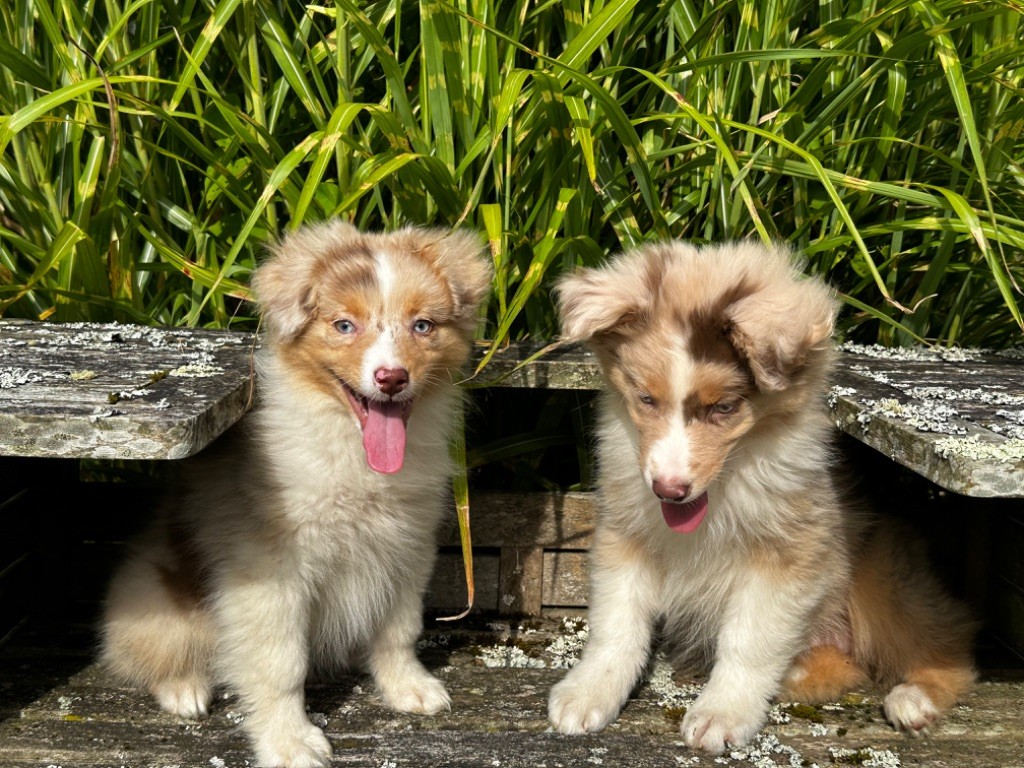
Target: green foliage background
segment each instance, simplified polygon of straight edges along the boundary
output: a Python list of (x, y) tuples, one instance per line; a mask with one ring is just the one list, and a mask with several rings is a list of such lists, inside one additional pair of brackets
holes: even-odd
[(489, 238), (497, 271), (486, 337), (552, 337), (557, 331), (548, 288), (558, 272), (644, 241), (672, 236), (704, 241), (746, 237), (789, 240), (848, 297), (850, 333), (861, 340), (1002, 345), (1020, 342), (1024, 236), (1024, 8), (1015, 0), (731, 0), (508, 2), (489, 0), (298, 3), (285, 0), (10, 0), (0, 8), (0, 310), (10, 316), (225, 326), (252, 322), (246, 286), (263, 241), (306, 221), (339, 215), (370, 229), (420, 223), (478, 228)]

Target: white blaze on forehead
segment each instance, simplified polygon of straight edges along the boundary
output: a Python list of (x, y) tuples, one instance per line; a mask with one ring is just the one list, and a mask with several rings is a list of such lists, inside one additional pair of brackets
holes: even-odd
[(376, 253), (375, 258), (375, 273), (380, 299), (380, 311), (372, 316), (365, 332), (376, 338), (364, 354), (361, 373), (361, 387), (365, 395), (377, 391), (374, 375), (379, 368), (391, 369), (407, 367), (400, 358), (396, 342), (402, 320), (394, 313), (397, 275), (393, 257), (385, 253)]
[(383, 303), (388, 306), (390, 298), (394, 291), (397, 278), (395, 266), (391, 256), (385, 253), (377, 253), (374, 258), (375, 260), (375, 274), (380, 293), (383, 299)]
[(644, 469), (644, 477), (650, 484), (653, 480), (690, 482), (692, 478), (691, 457), (691, 446), (684, 417), (683, 404), (693, 382), (695, 366), (694, 361), (684, 349), (681, 338), (678, 347), (663, 351), (669, 363), (663, 369), (668, 378), (663, 384), (665, 392), (669, 393), (667, 402), (663, 404), (664, 421), (661, 425), (661, 436), (651, 444)]

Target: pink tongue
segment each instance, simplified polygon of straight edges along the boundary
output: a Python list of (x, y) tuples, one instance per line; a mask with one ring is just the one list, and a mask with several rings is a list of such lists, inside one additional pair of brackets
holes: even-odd
[(704, 492), (694, 500), (683, 504), (675, 504), (668, 502), (661, 502), (661, 508), (665, 522), (672, 530), (682, 533), (692, 533), (699, 527), (708, 510), (708, 493)]
[(363, 444), (369, 466), (375, 471), (388, 474), (398, 472), (403, 465), (406, 442), (406, 431), (400, 404), (384, 403), (368, 401), (368, 416), (363, 429)]

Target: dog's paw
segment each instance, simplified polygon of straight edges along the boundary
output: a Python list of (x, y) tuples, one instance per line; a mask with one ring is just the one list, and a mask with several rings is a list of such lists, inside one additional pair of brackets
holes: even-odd
[(714, 755), (722, 754), (728, 748), (737, 748), (745, 745), (762, 729), (766, 716), (766, 707), (761, 707), (747, 703), (730, 704), (722, 701), (710, 701), (701, 696), (688, 710), (681, 723), (680, 731), (684, 741), (689, 748), (704, 751)]
[(432, 715), (444, 710), (451, 711), (451, 700), (443, 684), (430, 674), (424, 672), (404, 684), (391, 690), (380, 689), (381, 697), (386, 705), (397, 711), (417, 714)]
[(554, 687), (550, 695), (548, 716), (552, 726), (561, 734), (582, 734), (600, 731), (617, 717), (622, 704), (617, 697), (613, 699), (600, 684), (594, 685), (585, 676), (571, 673)]
[(325, 768), (329, 765), (332, 751), (328, 740), (319, 728), (306, 721), (291, 727), (282, 726), (273, 728), (272, 731), (258, 734), (255, 739), (255, 749), (258, 765), (262, 768)]
[(205, 680), (200, 678), (190, 678), (163, 681), (152, 686), (152, 692), (160, 706), (166, 712), (185, 718), (201, 718), (207, 715), (212, 693), (209, 683)]
[(941, 713), (928, 696), (919, 686), (911, 684), (901, 684), (894, 687), (884, 699), (884, 711), (888, 720), (897, 730), (915, 737), (927, 732), (928, 728), (938, 720)]

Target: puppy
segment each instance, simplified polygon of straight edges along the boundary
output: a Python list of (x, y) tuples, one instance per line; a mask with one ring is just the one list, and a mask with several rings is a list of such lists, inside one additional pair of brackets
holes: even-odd
[(971, 654), (973, 623), (927, 572), (919, 546), (898, 530), (876, 526), (853, 502), (831, 471), (830, 444), (834, 430), (824, 398), (833, 358), (830, 339), (838, 306), (834, 293), (818, 280), (801, 278), (786, 249), (744, 244), (699, 248), (668, 242), (622, 255), (602, 269), (587, 269), (563, 279), (558, 288), (565, 339), (588, 342), (599, 358), (607, 384), (600, 410), (598, 450), (600, 511), (591, 557), (590, 636), (581, 660), (551, 692), (548, 717), (560, 733), (596, 732), (615, 719), (646, 666), (656, 620), (685, 656), (710, 661), (708, 683), (680, 723), (686, 745), (713, 753), (744, 745), (762, 728), (772, 699), (827, 700), (872, 678), (892, 687), (885, 699), (885, 713), (896, 728), (914, 735), (929, 726), (973, 681)]
[(435, 532), (442, 517), (449, 466), (447, 444), (459, 398), (454, 381), (469, 352), (478, 306), (490, 288), (490, 267), (475, 236), (411, 228), (388, 234), (363, 234), (348, 224), (336, 222), (301, 229), (276, 245), (253, 279), (267, 337), (258, 361), (260, 404), (227, 441), (222, 441), (185, 470), (182, 487), (112, 581), (102, 624), (102, 661), (118, 676), (149, 689), (165, 711), (189, 718), (206, 714), (214, 683), (227, 683), (248, 711), (244, 724), (261, 766), (326, 766), (332, 751), (323, 733), (306, 718), (303, 686), (309, 670), (366, 664), (385, 703), (397, 710), (429, 714), (451, 706), (445, 687), (418, 662), (413, 646), (421, 630), (422, 599), (435, 557)]

